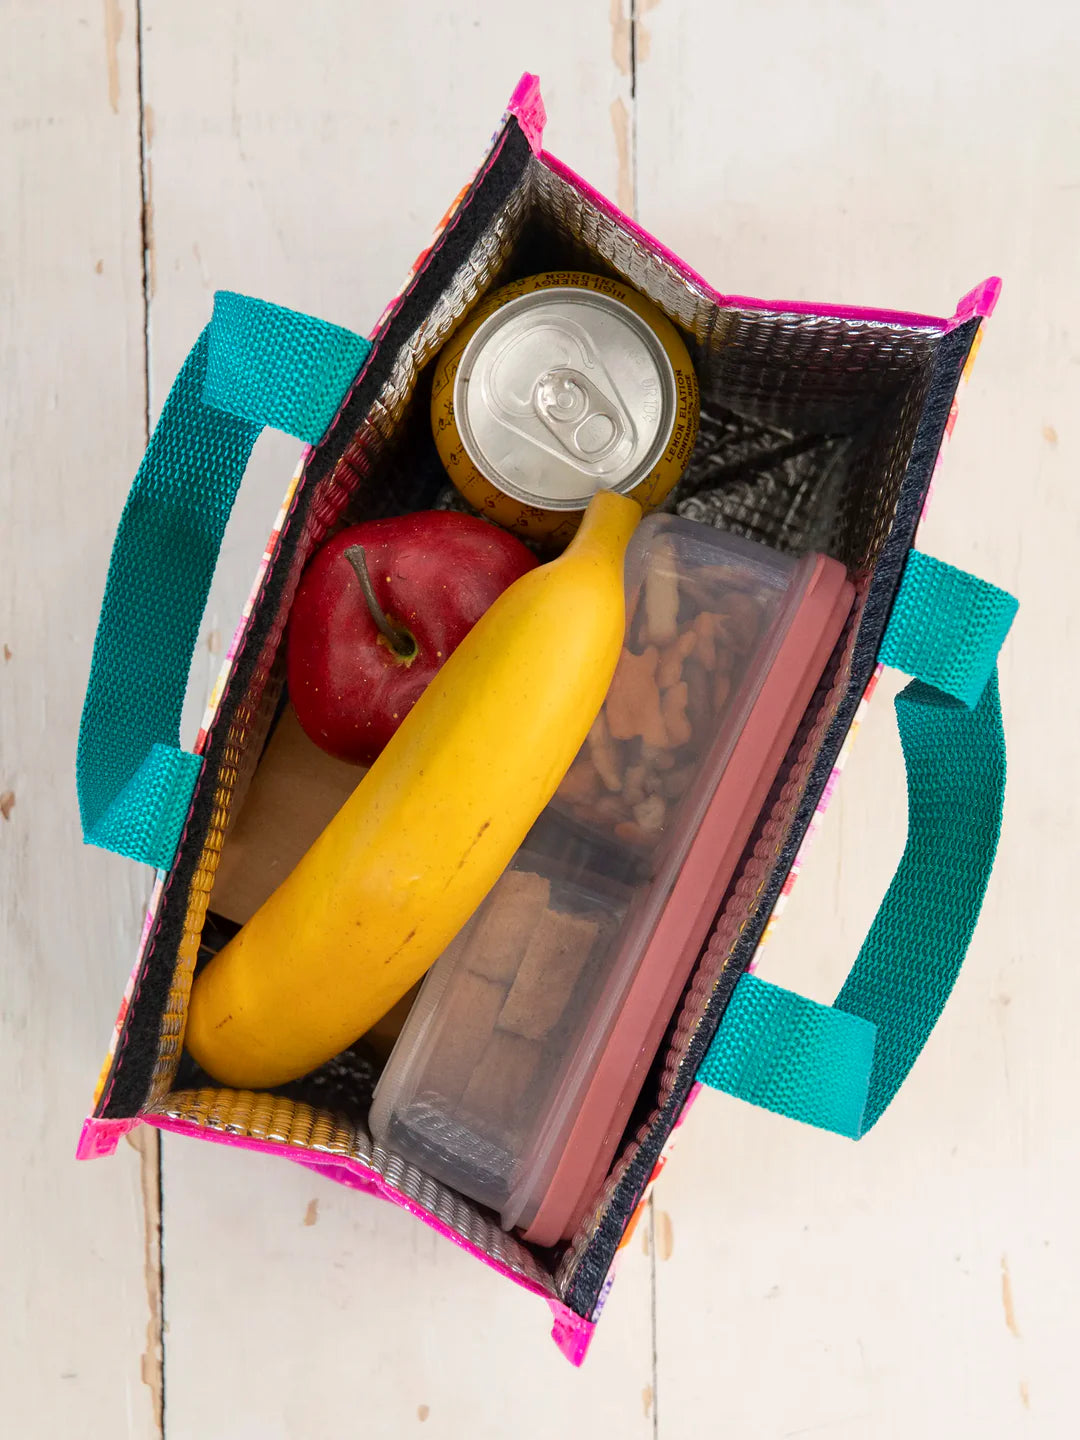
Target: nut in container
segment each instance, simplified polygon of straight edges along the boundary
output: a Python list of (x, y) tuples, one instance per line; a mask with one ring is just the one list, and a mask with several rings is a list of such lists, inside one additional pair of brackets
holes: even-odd
[(564, 815), (641, 853), (651, 851), (669, 831), (681, 803), (695, 788), (706, 752), (718, 735), (737, 733), (747, 696), (753, 693), (770, 661), (768, 637), (785, 603), (789, 576), (784, 569), (756, 561), (755, 547), (686, 522), (656, 520), (647, 562), (633, 579), (629, 603), (627, 638), (610, 691), (583, 748), (561, 785), (553, 803)]

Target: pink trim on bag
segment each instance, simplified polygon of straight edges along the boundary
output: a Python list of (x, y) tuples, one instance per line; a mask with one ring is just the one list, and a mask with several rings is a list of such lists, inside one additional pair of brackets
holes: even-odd
[(991, 276), (967, 293), (958, 303), (955, 312), (947, 327), (950, 331), (973, 317), (986, 318), (992, 314), (996, 306), (1003, 284), (999, 277)]
[(683, 278), (698, 289), (713, 303), (726, 308), (755, 309), (928, 328), (943, 331), (950, 327), (950, 322), (943, 318), (908, 312), (833, 304), (761, 299), (739, 295), (725, 295), (715, 290), (706, 280), (583, 179), (549, 152), (543, 151), (540, 157), (545, 165), (580, 192), (588, 200), (631, 232)]
[(437, 1232), (524, 1288), (550, 1301), (552, 1297), (547, 1290), (502, 1262), (487, 1255), (449, 1226), (431, 1211), (392, 1186), (380, 1175), (358, 1161), (338, 1155), (319, 1155), (313, 1152), (295, 1150), (285, 1142), (260, 1139), (214, 1130), (194, 1122), (156, 1114), (145, 1114), (135, 1122), (150, 1124), (163, 1131), (185, 1135), (197, 1135), (200, 1139), (266, 1154), (283, 1154), (295, 1163), (324, 1174), (330, 1180), (387, 1200), (405, 1210)]
[(596, 1328), (595, 1322), (584, 1319), (556, 1300), (547, 1297), (554, 1321), (551, 1336), (562, 1355), (574, 1366), (580, 1368), (586, 1359)]
[(76, 1160), (85, 1160), (114, 1155), (121, 1138), (142, 1123), (142, 1117), (137, 1116), (121, 1119), (107, 1119), (88, 1117), (84, 1123), (79, 1139), (76, 1151)]
[(541, 154), (543, 133), (547, 118), (540, 90), (539, 76), (527, 72), (522, 75), (508, 102), (507, 113), (515, 116), (535, 155)]
[(293, 1162), (324, 1175), (327, 1179), (399, 1206), (433, 1230), (514, 1283), (547, 1301), (554, 1319), (552, 1338), (565, 1357), (578, 1367), (584, 1362), (596, 1325), (576, 1314), (536, 1283), (482, 1251), (431, 1212), (386, 1182), (384, 1178), (359, 1162), (335, 1156), (317, 1157), (308, 1152), (295, 1152), (281, 1142), (266, 1141), (214, 1131), (193, 1123), (157, 1115), (149, 1115), (112, 1120), (89, 1117), (83, 1124), (75, 1159), (86, 1160), (114, 1154), (122, 1137), (144, 1123), (163, 1131), (191, 1135), (216, 1143), (235, 1146), (260, 1153), (284, 1154)]

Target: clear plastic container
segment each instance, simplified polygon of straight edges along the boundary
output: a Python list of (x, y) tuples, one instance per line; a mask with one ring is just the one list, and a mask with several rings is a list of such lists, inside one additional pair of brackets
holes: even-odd
[(370, 1123), (377, 1140), (447, 1184), (499, 1212), (504, 1228), (519, 1227), (529, 1241), (548, 1246), (573, 1232), (605, 1177), (632, 1108), (760, 809), (841, 630), (854, 594), (841, 565), (823, 556), (790, 557), (688, 520), (656, 515), (642, 522), (627, 558), (627, 642), (603, 709), (574, 765), (508, 870), (427, 978), (377, 1088)]

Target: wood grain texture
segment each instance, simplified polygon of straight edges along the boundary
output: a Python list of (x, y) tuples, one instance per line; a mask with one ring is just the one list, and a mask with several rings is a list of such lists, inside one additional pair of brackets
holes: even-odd
[[(657, 1271), (660, 1432), (690, 1434), (707, 1406), (719, 1432), (748, 1440), (800, 1435), (898, 1440), (901, 1436), (1064, 1437), (1074, 1430), (1070, 1350), (1077, 1330), (1079, 1143), (1068, 1109), (1080, 1072), (1072, 1031), (1080, 993), (1067, 912), (1077, 842), (1073, 577), (1080, 537), (1080, 501), (1071, 479), (1080, 461), (1080, 306), (1075, 263), (1080, 240), (1079, 135), (1074, 80), (1080, 29), (1075, 13), (1038, 0), (1016, 25), (999, 30), (976, 3), (851, 6), (837, 1), (806, 9), (791, 2), (744, 8), (703, 45), (704, 7), (663, 4), (642, 18), (651, 40), (637, 76), (640, 212), (719, 287), (765, 295), (893, 305), (948, 315), (956, 299), (985, 274), (1002, 274), (1006, 288), (975, 365), (920, 544), (1014, 591), (1022, 606), (1000, 668), (1011, 767), (1004, 838), (982, 921), (950, 1006), (905, 1089), (869, 1138), (855, 1147), (711, 1095), (702, 1098), (656, 1194), (674, 1229), (672, 1260)], [(825, 1001), (836, 993), (901, 853), (905, 827), (903, 772), (890, 701), (894, 680), (877, 701), (761, 973)]]
[(148, 1437), (158, 1433), (157, 1238), (145, 1230), (144, 1189), (156, 1206), (157, 1168), (153, 1138), (145, 1161), (126, 1145), (113, 1163), (75, 1166), (74, 1150), (133, 954), (146, 886), (135, 866), (81, 846), (73, 780), (75, 737), (107, 559), (120, 506), (144, 445), (144, 378), (137, 95), (134, 6), (86, 2), (58, 8), (23, 3), (4, 7), (0, 27), (0, 641), (0, 832), (0, 1073), (5, 1154), (0, 1185), (0, 1398), (5, 1433), (28, 1436)]
[(254, 1440), (322, 1440), (350, 1433), (390, 1440), (414, 1433), (449, 1440), (502, 1440), (510, 1433), (531, 1436), (577, 1433), (580, 1428), (621, 1437), (649, 1437), (653, 1429), (641, 1395), (652, 1383), (649, 1258), (638, 1243), (631, 1246), (585, 1370), (574, 1372), (548, 1340), (548, 1308), (394, 1207), (335, 1185), (284, 1161), (170, 1137), (165, 1140), (165, 1224), (167, 1432), (179, 1437), (250, 1437)]
[[(1000, 28), (974, 0), (723, 6), (696, 0), (551, 0), (539, 25), (496, 0), (454, 6), (142, 0), (141, 100), (134, 0), (47, 7), (14, 0), (0, 12), (0, 495), (0, 922), (4, 926), (0, 1058), (9, 1159), (0, 1186), (5, 1303), (0, 1321), (0, 1397), (13, 1435), (153, 1436), (158, 1422), (155, 1146), (76, 1169), (70, 1154), (135, 946), (145, 877), (128, 863), (78, 846), (71, 755), (111, 535), (142, 448), (146, 383), (152, 416), (208, 313), (214, 288), (239, 288), (367, 331), (481, 154), (512, 84), (526, 66), (542, 73), (552, 150), (625, 206), (724, 290), (942, 312), (985, 273), (1003, 273), (1007, 287), (974, 371), (921, 543), (1017, 592), (1023, 605), (1001, 667), (1011, 770), (1005, 839), (981, 926), (949, 1009), (910, 1082), (874, 1133), (857, 1147), (709, 1094), (700, 1098), (624, 1263), (584, 1373), (571, 1372), (547, 1341), (545, 1308), (402, 1214), (277, 1160), (169, 1138), (164, 1143), (165, 1434), (181, 1440), (364, 1436), (721, 1435), (739, 1440), (1072, 1436), (1080, 1153), (1070, 1107), (1080, 1076), (1073, 1030), (1080, 989), (1065, 915), (1077, 842), (1073, 577), (1080, 533), (1080, 295), (1080, 121), (1074, 97), (1080, 22), (1065, 5), (1037, 0)], [(904, 787), (886, 682), (827, 821), (760, 972), (824, 1000), (836, 993), (904, 841)], [(228, 532), (189, 689), (190, 738), (298, 451), (293, 441), (262, 438)], [(149, 373), (144, 365), (142, 220), (146, 221)]]

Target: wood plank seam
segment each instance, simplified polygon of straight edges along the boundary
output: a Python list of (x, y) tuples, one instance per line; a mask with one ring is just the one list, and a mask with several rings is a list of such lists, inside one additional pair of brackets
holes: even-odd
[[(630, 106), (629, 129), (629, 192), (631, 200), (631, 214), (636, 221), (639, 217), (638, 192), (638, 125), (637, 76), (639, 60), (639, 28), (638, 0), (629, 0), (629, 84)], [(648, 1204), (648, 1213), (650, 1310), (651, 1374), (651, 1393), (650, 1414), (654, 1440), (659, 1440), (657, 1294), (656, 1236), (655, 1221), (655, 1195), (651, 1193)]]
[[(164, 1439), (165, 1432), (164, 1217), (162, 1148), (160, 1136), (147, 1127), (138, 1132), (146, 1249), (145, 1267), (149, 1309), (147, 1347), (142, 1359), (142, 1377), (152, 1393), (158, 1434)], [(148, 115), (145, 101), (142, 0), (134, 0), (134, 14), (140, 207), (142, 318), (142, 358), (144, 377), (143, 441), (148, 446), (150, 434), (150, 384), (149, 313), (152, 273), (153, 222), (148, 147)]]

